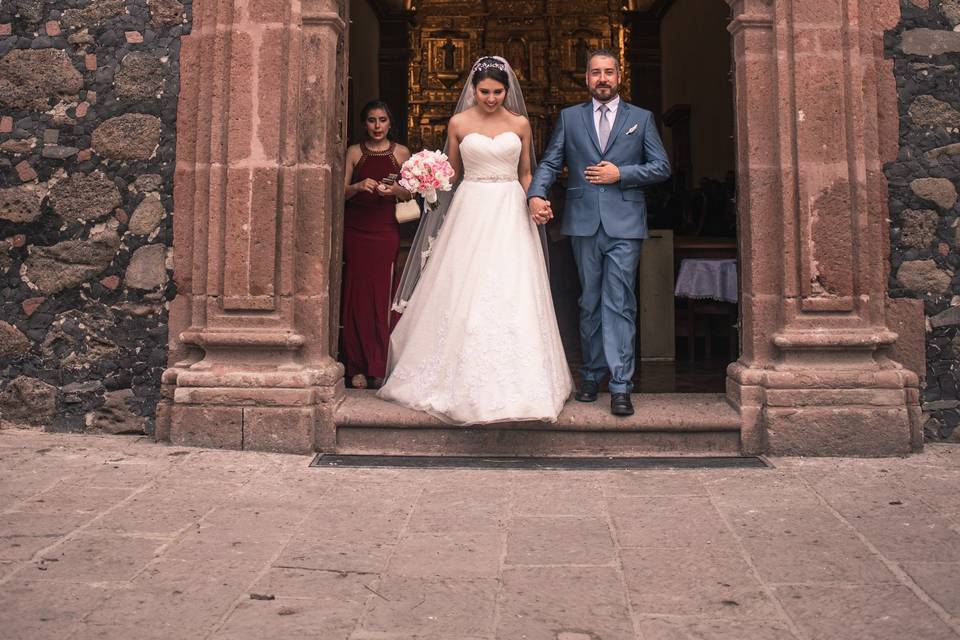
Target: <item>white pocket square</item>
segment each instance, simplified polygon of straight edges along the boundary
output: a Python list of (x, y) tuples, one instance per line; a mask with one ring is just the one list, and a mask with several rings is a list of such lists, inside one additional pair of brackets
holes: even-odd
[(638, 126), (638, 124), (635, 124), (628, 130), (626, 135), (631, 135), (637, 130)]

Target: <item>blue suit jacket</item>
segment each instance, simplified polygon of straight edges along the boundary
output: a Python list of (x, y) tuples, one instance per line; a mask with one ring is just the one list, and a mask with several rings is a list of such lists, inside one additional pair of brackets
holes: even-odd
[[(646, 205), (643, 187), (665, 181), (670, 175), (669, 162), (651, 112), (629, 104), (621, 100), (605, 151), (601, 152), (593, 116), (592, 101), (562, 110), (552, 137), (540, 160), (527, 195), (546, 198), (549, 189), (566, 164), (570, 170), (561, 233), (571, 236), (593, 236), (601, 224), (609, 237), (635, 239), (646, 238), (648, 234)], [(603, 159), (619, 167), (621, 181), (610, 185), (598, 185), (587, 182), (584, 173), (585, 167), (598, 164)]]

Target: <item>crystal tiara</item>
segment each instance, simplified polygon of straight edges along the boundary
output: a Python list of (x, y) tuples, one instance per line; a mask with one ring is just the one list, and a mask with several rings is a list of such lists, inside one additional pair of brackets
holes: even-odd
[(477, 62), (474, 66), (472, 71), (475, 73), (488, 68), (495, 68), (503, 71), (507, 70), (504, 64), (492, 58), (484, 58)]

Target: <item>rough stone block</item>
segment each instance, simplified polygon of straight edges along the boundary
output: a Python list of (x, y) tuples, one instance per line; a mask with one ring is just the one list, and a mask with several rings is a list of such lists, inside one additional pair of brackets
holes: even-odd
[(57, 388), (38, 379), (26, 376), (19, 376), (10, 382), (0, 395), (0, 420), (42, 425), (49, 421), (56, 414)]
[(166, 70), (165, 66), (158, 57), (141, 51), (135, 51), (126, 55), (121, 62), (114, 76), (114, 89), (117, 97), (123, 100), (137, 101), (155, 98), (163, 89)]
[(174, 404), (171, 409), (170, 424), (170, 442), (177, 445), (232, 449), (243, 449), (243, 424), (242, 407), (205, 407)]
[(59, 145), (45, 145), (42, 150), (41, 154), (43, 158), (50, 158), (62, 160), (78, 154), (79, 149), (75, 147)]
[(793, 408), (813, 406), (834, 406), (851, 405), (874, 406), (902, 406), (905, 402), (905, 395), (903, 389), (880, 389), (861, 388), (857, 389), (771, 389), (766, 392), (767, 407), (789, 407)]
[(129, 232), (136, 235), (148, 235), (154, 231), (160, 223), (166, 212), (160, 200), (159, 194), (153, 193), (149, 193), (137, 207), (131, 217), (128, 228)]
[(947, 53), (960, 53), (960, 32), (925, 28), (917, 28), (905, 31), (902, 36), (901, 49), (906, 55), (935, 56)]
[(307, 454), (313, 452), (313, 444), (315, 417), (313, 408), (296, 407), (268, 408), (251, 408), (243, 409), (243, 439), (244, 449), (270, 452)]
[(150, 24), (154, 27), (174, 26), (183, 22), (184, 16), (184, 5), (177, 0), (147, 0), (147, 5), (149, 9), (151, 17)]
[(951, 326), (960, 325), (960, 306), (953, 306), (930, 318), (930, 323), (933, 328), (937, 328), (947, 326)]
[(69, 240), (47, 247), (32, 247), (30, 254), (26, 261), (27, 277), (44, 293), (48, 295), (77, 285), (98, 274), (111, 263), (119, 246), (119, 236), (108, 228), (92, 231), (88, 240)]
[(265, 159), (278, 160), (281, 146), (281, 136), (285, 130), (280, 125), (284, 120), (283, 108), (286, 101), (281, 98), (286, 94), (287, 72), (287, 48), (284, 41), (287, 36), (286, 30), (282, 26), (265, 28), (259, 49), (259, 67), (257, 106), (258, 130), (254, 132)]
[(917, 124), (932, 127), (953, 128), (960, 127), (960, 113), (948, 103), (937, 99), (929, 95), (921, 95), (914, 100), (910, 107), (908, 112), (912, 120)]
[(140, 434), (145, 433), (146, 419), (134, 412), (128, 403), (135, 398), (133, 392), (129, 388), (105, 393), (104, 405), (86, 415), (86, 428), (112, 434)]
[(960, 0), (940, 0), (940, 12), (948, 22), (952, 28), (956, 29), (957, 26), (960, 25)]
[(23, 310), (25, 315), (31, 316), (47, 298), (42, 296), (25, 299), (21, 304)]
[(932, 202), (944, 209), (950, 209), (956, 204), (958, 196), (956, 188), (952, 182), (945, 178), (920, 178), (912, 181), (910, 185), (912, 191), (919, 197)]
[(942, 161), (950, 161), (951, 158), (960, 154), (960, 143), (953, 143), (947, 145), (941, 146), (926, 152), (923, 156), (929, 161), (936, 164)]
[(259, 62), (259, 52), (255, 49), (251, 34), (235, 31), (229, 35), (232, 40), (230, 55), (230, 78), (232, 91), (229, 96), (229, 105), (223, 105), (223, 112), (213, 113), (214, 127), (221, 116), (228, 116), (227, 129), (228, 157), (232, 162), (249, 158), (258, 161), (265, 159), (256, 150), (252, 140), (260, 135), (259, 126), (270, 127), (270, 123), (255, 123), (253, 109), (256, 97), (252, 92), (251, 79)]
[(5, 321), (0, 320), (0, 359), (10, 359), (15, 358), (24, 354), (30, 349), (30, 343), (26, 336), (15, 326)]
[(769, 453), (775, 455), (862, 456), (883, 456), (906, 455), (911, 451), (911, 437), (909, 416), (906, 407), (875, 407), (837, 406), (833, 407), (768, 408), (764, 409), (764, 420), (768, 431)]
[(57, 182), (50, 192), (50, 200), (55, 213), (66, 221), (71, 222), (96, 220), (106, 215), (122, 204), (120, 193), (113, 181), (99, 171), (89, 174), (74, 174), (64, 180)]
[(161, 190), (165, 184), (162, 176), (158, 174), (144, 174), (137, 177), (132, 186), (133, 190), (140, 192), (153, 192)]
[(890, 350), (890, 357), (914, 373), (922, 380), (926, 373), (926, 337), (923, 302), (921, 300), (905, 298), (890, 299), (886, 299), (887, 325), (890, 329), (898, 334), (898, 339)]
[(148, 160), (153, 156), (160, 142), (160, 119), (155, 116), (137, 113), (127, 113), (104, 121), (92, 134), (92, 148), (100, 155), (108, 159), (121, 161)]
[(106, 19), (118, 15), (125, 10), (125, 0), (95, 0), (81, 9), (69, 9), (64, 12), (60, 21), (66, 26), (73, 28), (95, 26)]
[(29, 182), (34, 180), (38, 177), (36, 172), (28, 161), (24, 160), (15, 166), (15, 169), (21, 182)]
[(921, 293), (942, 294), (949, 288), (952, 279), (951, 275), (940, 269), (933, 260), (915, 260), (903, 262), (897, 272), (897, 280), (907, 288)]
[[(276, 265), (276, 249), (278, 245), (277, 230), (284, 212), (284, 205), (278, 192), (278, 170), (272, 167), (254, 169), (251, 178), (251, 206), (250, 215), (252, 222), (250, 233), (250, 245), (254, 253), (250, 256), (249, 275), (249, 291), (252, 296), (273, 296), (276, 292), (276, 281), (279, 275)], [(288, 247), (293, 245), (294, 239), (290, 237), (290, 243), (281, 243)], [(282, 256), (286, 259), (292, 259), (292, 256)]]
[(83, 77), (76, 69), (66, 53), (60, 49), (44, 48), (42, 49), (14, 49), (0, 60), (0, 105), (11, 107), (45, 110), (49, 107), (51, 99), (55, 101), (75, 96), (83, 86)]
[(150, 244), (139, 248), (132, 254), (125, 276), (126, 287), (149, 290), (163, 286), (167, 282), (166, 259), (166, 246), (159, 244)]
[(878, 76), (878, 127), (880, 147), (880, 160), (884, 163), (894, 162), (898, 156), (900, 127), (898, 98), (896, 85), (895, 62), (891, 59), (880, 59), (876, 61)]
[(35, 220), (41, 215), (41, 207), (45, 194), (45, 190), (34, 185), (22, 185), (22, 186), (0, 189), (0, 219), (15, 223), (27, 223)]
[(902, 242), (905, 246), (918, 249), (926, 249), (931, 245), (936, 237), (937, 226), (939, 219), (937, 212), (930, 210), (919, 210), (905, 209), (902, 214), (903, 223), (902, 232)]

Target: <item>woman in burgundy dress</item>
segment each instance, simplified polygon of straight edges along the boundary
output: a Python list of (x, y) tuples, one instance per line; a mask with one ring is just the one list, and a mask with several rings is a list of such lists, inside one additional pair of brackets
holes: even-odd
[(399, 226), (395, 216), (395, 207), (398, 200), (408, 200), (412, 195), (394, 182), (402, 164), (411, 156), (407, 148), (392, 141), (389, 136), (393, 115), (383, 101), (373, 101), (362, 107), (361, 116), (365, 141), (347, 148), (345, 171), (344, 259), (341, 307), (341, 359), (345, 366), (347, 379), (354, 388), (365, 388), (370, 384), (378, 387), (384, 378), (391, 325), (391, 304), (394, 282), (394, 267), (400, 244)]

